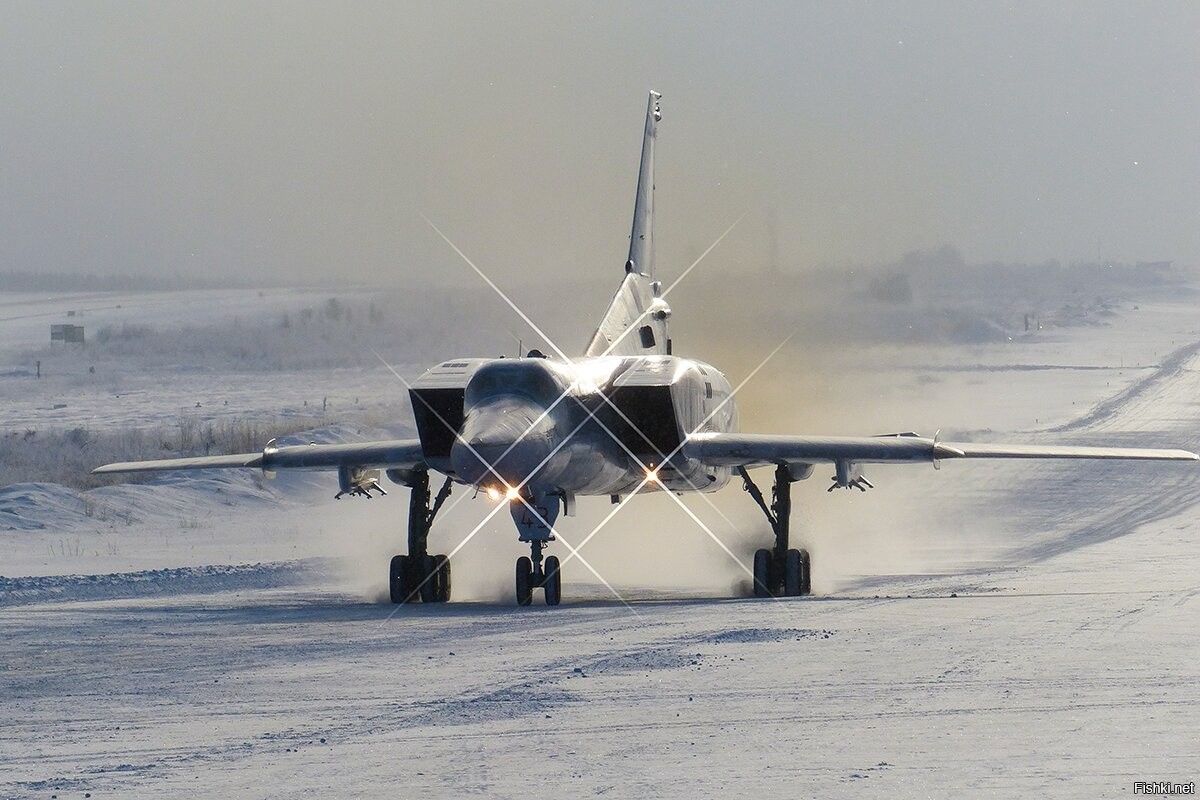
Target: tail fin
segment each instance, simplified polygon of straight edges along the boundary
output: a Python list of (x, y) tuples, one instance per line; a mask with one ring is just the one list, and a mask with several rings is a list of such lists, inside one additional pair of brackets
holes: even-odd
[(671, 309), (659, 296), (659, 284), (653, 281), (654, 259), (653, 235), (654, 149), (658, 123), (661, 119), (660, 94), (651, 90), (649, 96), (628, 257), (625, 266), (626, 275), (586, 350), (587, 356), (668, 354), (671, 350), (666, 328)]
[(657, 134), (657, 124), (661, 119), (660, 100), (662, 95), (651, 90), (649, 98), (646, 118), (629, 251), (626, 267), (627, 272), (636, 272), (653, 279), (654, 262), (653, 235), (654, 154), (654, 145)]

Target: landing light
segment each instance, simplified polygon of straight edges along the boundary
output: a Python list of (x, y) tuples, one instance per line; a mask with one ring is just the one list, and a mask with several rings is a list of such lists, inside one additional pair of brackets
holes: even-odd
[(657, 469), (649, 468), (646, 471), (646, 479), (648, 483), (658, 483), (659, 477)]
[(503, 490), (494, 486), (490, 486), (485, 489), (486, 495), (491, 502), (498, 502), (505, 501), (512, 502), (517, 501), (520, 497), (520, 488), (508, 487)]

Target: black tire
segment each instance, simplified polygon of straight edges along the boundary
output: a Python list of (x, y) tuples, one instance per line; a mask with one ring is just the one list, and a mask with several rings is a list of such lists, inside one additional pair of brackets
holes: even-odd
[(390, 599), (393, 604), (400, 604), (409, 601), (410, 585), (408, 578), (410, 572), (409, 557), (405, 555), (396, 555), (391, 559), (389, 571), (389, 581)]
[(533, 583), (532, 562), (528, 557), (520, 557), (516, 563), (516, 596), (518, 604), (522, 606), (527, 606), (531, 604)]
[(555, 556), (550, 556), (546, 559), (544, 568), (546, 576), (545, 585), (545, 601), (548, 606), (558, 606), (561, 600), (561, 572), (559, 559)]
[(419, 582), (419, 593), (423, 603), (433, 603), (439, 601), (439, 580), (438, 561), (434, 556), (426, 555), (421, 560), (421, 576)]
[(789, 549), (786, 554), (784, 568), (784, 596), (795, 597), (802, 595), (803, 577), (803, 565), (800, 551), (795, 549)]
[(811, 563), (810, 556), (807, 550), (803, 549), (799, 550), (801, 564), (800, 595), (811, 595)]
[(753, 590), (755, 597), (771, 597), (771, 551), (764, 549), (759, 549), (754, 553), (753, 568), (754, 585)]
[(434, 557), (438, 562), (438, 602), (448, 602), (451, 598), (451, 565), (446, 555), (439, 555)]

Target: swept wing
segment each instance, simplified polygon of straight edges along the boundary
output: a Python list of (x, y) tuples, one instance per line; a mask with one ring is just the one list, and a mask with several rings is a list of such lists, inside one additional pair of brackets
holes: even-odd
[(913, 435), (894, 435), (870, 437), (811, 436), (726, 433), (706, 433), (689, 436), (684, 446), (684, 454), (713, 466), (746, 468), (773, 465), (801, 465), (823, 463), (881, 463), (934, 462), (946, 459), (977, 458), (1041, 459), (1117, 459), (1171, 461), (1198, 461), (1200, 456), (1185, 450), (1056, 445), (1037, 445), (947, 442)]
[(149, 472), (190, 469), (234, 468), (260, 468), (267, 472), (282, 469), (337, 469), (341, 468), (410, 470), (424, 467), (425, 463), (419, 439), (343, 444), (314, 444), (279, 447), (269, 444), (262, 452), (216, 456), (113, 463), (93, 469), (93, 474)]

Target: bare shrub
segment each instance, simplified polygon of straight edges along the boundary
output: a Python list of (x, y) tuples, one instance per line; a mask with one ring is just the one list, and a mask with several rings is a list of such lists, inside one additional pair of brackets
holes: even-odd
[(111, 342), (124, 342), (145, 340), (150, 337), (152, 331), (150, 327), (145, 325), (124, 323), (120, 325), (106, 325), (101, 327), (95, 335), (94, 340), (96, 344), (107, 344)]
[[(151, 475), (91, 475), (91, 469), (106, 463), (261, 451), (271, 439), (307, 431), (321, 424), (317, 418), (280, 418), (248, 420), (224, 420), (202, 424), (198, 419), (183, 417), (174, 428), (135, 429), (101, 432), (83, 428), (30, 430), (20, 433), (14, 431), (0, 437), (0, 486), (29, 482), (49, 482), (80, 489), (88, 489), (117, 483), (146, 481)], [(85, 498), (84, 515), (99, 519), (115, 519), (130, 525), (134, 518), (127, 514)]]

